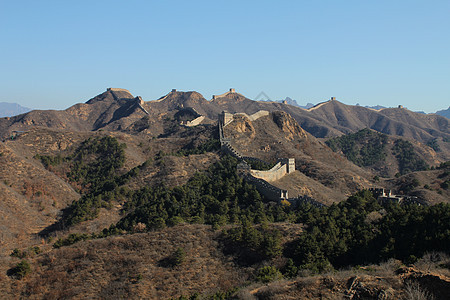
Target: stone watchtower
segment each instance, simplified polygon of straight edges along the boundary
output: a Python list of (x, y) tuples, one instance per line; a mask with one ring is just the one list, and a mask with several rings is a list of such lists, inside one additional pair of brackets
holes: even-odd
[(293, 158), (285, 158), (281, 159), (282, 164), (286, 164), (286, 170), (287, 174), (289, 174), (295, 171), (295, 159)]
[(226, 125), (233, 120), (233, 114), (230, 113), (226, 111), (223, 111), (221, 115), (220, 113), (220, 121), (224, 127)]

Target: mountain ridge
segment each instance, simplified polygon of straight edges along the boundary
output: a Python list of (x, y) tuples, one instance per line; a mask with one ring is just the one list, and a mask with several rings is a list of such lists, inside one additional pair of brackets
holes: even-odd
[[(402, 136), (413, 138), (425, 143), (435, 138), (450, 138), (448, 119), (435, 114), (427, 115), (412, 112), (404, 108), (388, 108), (376, 110), (359, 106), (346, 105), (336, 100), (322, 102), (311, 108), (307, 109), (281, 103), (253, 101), (236, 92), (228, 92), (208, 101), (198, 92), (180, 92), (175, 90), (158, 100), (144, 101), (139, 97), (135, 97), (125, 90), (121, 89), (109, 89), (83, 104), (76, 104), (63, 111), (48, 110), (44, 111), (32, 111), (21, 116), (0, 119), (0, 132), (4, 138), (6, 129), (17, 130), (26, 129), (29, 125), (59, 128), (71, 128), (75, 130), (95, 130), (111, 128), (115, 130), (123, 130), (130, 126), (132, 122), (143, 118), (145, 114), (139, 108), (139, 103), (154, 117), (174, 110), (178, 111), (188, 108), (194, 109), (199, 115), (203, 115), (210, 120), (217, 120), (217, 115), (224, 110), (234, 113), (241, 112), (251, 114), (261, 110), (266, 110), (270, 111), (281, 110), (290, 114), (299, 122), (300, 126), (318, 138), (325, 138), (357, 131), (364, 128), (370, 128), (386, 134)], [(133, 119), (133, 121), (125, 121), (124, 117)]]

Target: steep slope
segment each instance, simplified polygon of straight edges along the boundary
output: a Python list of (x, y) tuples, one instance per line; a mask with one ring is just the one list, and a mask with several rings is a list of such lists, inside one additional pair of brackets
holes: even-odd
[(139, 106), (140, 102), (140, 98), (134, 98), (128, 91), (120, 89), (108, 89), (107, 91), (95, 97), (83, 104), (77, 104), (63, 111), (48, 110), (42, 111), (38, 110), (34, 110), (28, 113), (13, 117), (0, 119), (0, 136), (4, 139), (10, 137), (14, 131), (26, 131), (34, 127), (43, 127), (55, 129), (61, 129), (73, 131), (86, 131), (97, 130), (108, 126), (112, 129), (119, 129), (130, 124), (146, 115)]
[(2, 235), (0, 250), (3, 254), (11, 250), (11, 245), (25, 245), (33, 239), (33, 235), (37, 235), (42, 229), (56, 221), (60, 211), (73, 201), (79, 198), (79, 195), (73, 190), (71, 186), (54, 174), (44, 169), (42, 165), (34, 159), (30, 157), (21, 155), (3, 143), (0, 143), (0, 207), (0, 223)]
[[(70, 247), (49, 250), (33, 259), (33, 272), (25, 282), (19, 282), (18, 286), (14, 279), (0, 277), (3, 287), (0, 296), (13, 298), (22, 293), (23, 297), (31, 296), (44, 299), (77, 298), (98, 298), (167, 299), (197, 293), (212, 294), (218, 291), (227, 291), (248, 278), (249, 272), (236, 266), (230, 258), (224, 256), (220, 249), (217, 239), (220, 232), (215, 232), (205, 225), (188, 225), (169, 228), (160, 231), (113, 237), (83, 242)], [(173, 267), (166, 262), (177, 248), (183, 248), (187, 254), (182, 265)]]

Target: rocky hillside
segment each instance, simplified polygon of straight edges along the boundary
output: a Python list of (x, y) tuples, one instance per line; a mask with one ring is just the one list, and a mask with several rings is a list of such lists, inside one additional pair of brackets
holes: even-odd
[(342, 154), (348, 159), (357, 165), (361, 167), (367, 168), (375, 172), (380, 176), (385, 177), (392, 177), (397, 174), (400, 175), (415, 171), (422, 171), (429, 167), (438, 166), (439, 164), (450, 160), (450, 153), (442, 150), (435, 140), (427, 145), (423, 145), (415, 140), (390, 136), (373, 130), (364, 129), (354, 133), (326, 140), (326, 144), (334, 151)]

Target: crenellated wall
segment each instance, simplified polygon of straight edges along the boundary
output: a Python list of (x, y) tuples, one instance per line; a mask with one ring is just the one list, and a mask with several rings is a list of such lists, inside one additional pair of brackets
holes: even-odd
[(184, 124), (182, 125), (189, 127), (193, 127), (199, 125), (205, 118), (205, 116), (200, 116), (196, 118), (191, 121), (188, 121)]
[(255, 177), (248, 173), (244, 175), (244, 179), (255, 186), (258, 191), (268, 199), (273, 201), (277, 201), (278, 202), (284, 199), (288, 199), (288, 192), (287, 190), (283, 190), (274, 186), (262, 179), (258, 178)]
[(287, 165), (280, 162), (279, 161), (276, 165), (269, 170), (265, 171), (256, 170), (250, 169), (250, 174), (257, 178), (259, 178), (269, 182), (271, 181), (275, 181), (280, 179), (287, 174)]

